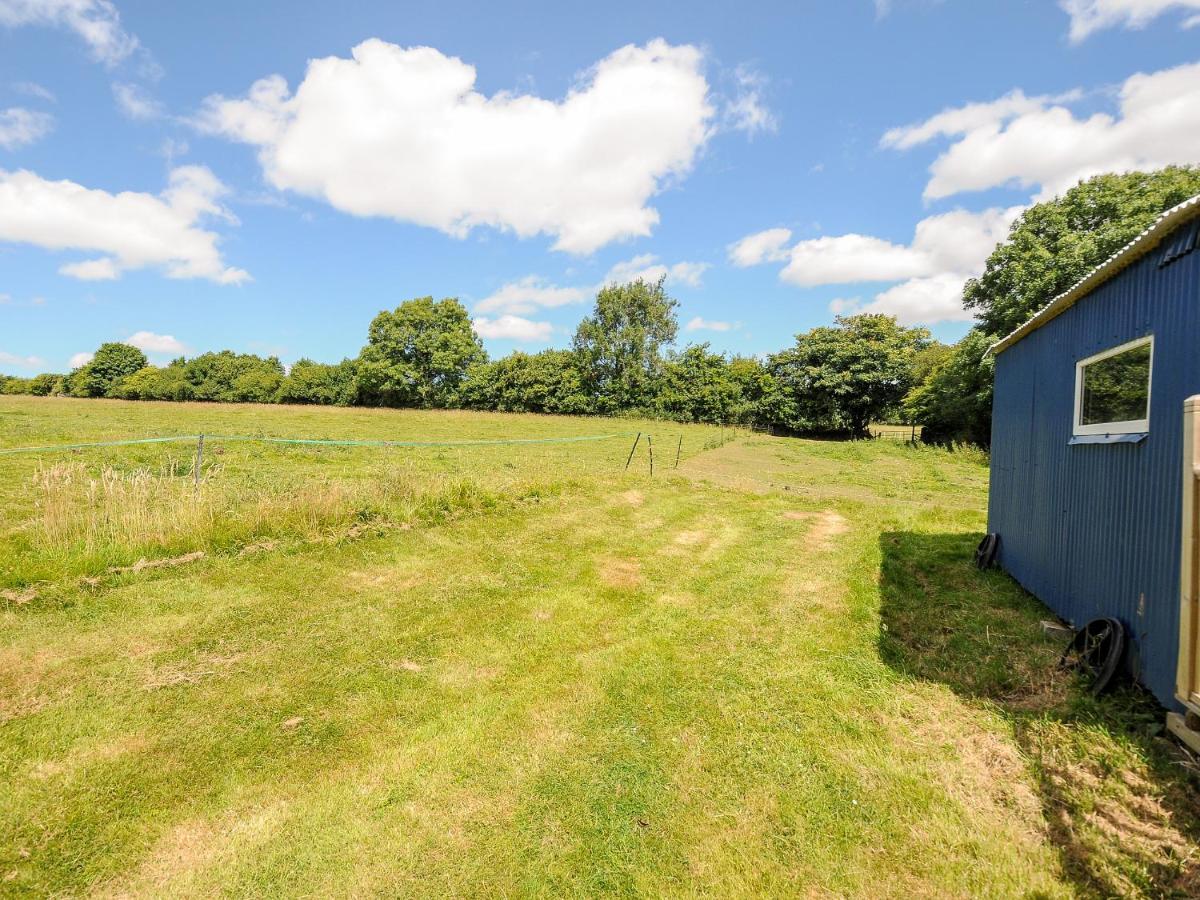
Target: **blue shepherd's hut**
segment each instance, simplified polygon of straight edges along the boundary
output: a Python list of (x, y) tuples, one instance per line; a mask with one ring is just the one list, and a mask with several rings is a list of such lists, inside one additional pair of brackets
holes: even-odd
[(1200, 251), (1200, 195), (1164, 213), (1145, 232), (992, 348), (995, 358), (989, 531), (999, 536), (998, 562), (1007, 572), (1076, 628), (1096, 618), (1120, 619), (1128, 637), (1127, 666), (1170, 711), (1169, 726), (1192, 744), (1200, 746), (1200, 709), (1200, 560), (1197, 555), (1200, 515)]

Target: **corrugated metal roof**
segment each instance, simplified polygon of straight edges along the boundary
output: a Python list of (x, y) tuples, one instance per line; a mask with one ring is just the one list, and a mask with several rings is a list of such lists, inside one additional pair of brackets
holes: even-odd
[(992, 345), (987, 352), (998, 354), (1056, 317), (1112, 277), (1156, 247), (1166, 235), (1185, 221), (1200, 215), (1200, 195), (1196, 195), (1161, 214), (1152, 224), (1133, 240), (1069, 289), (1056, 297), (1045, 307), (1008, 335)]

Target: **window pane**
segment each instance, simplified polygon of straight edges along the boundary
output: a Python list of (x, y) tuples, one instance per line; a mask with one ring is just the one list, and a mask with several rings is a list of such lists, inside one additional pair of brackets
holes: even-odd
[(1085, 366), (1083, 372), (1083, 393), (1081, 405), (1081, 426), (1148, 419), (1151, 344), (1145, 343), (1129, 350)]

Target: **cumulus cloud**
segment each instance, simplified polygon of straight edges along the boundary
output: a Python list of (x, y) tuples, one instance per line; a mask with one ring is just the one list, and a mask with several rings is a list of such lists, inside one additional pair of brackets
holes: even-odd
[(71, 369), (77, 369), (89, 363), (94, 358), (94, 353), (83, 351), (70, 356), (69, 365)]
[[(917, 223), (911, 243), (900, 244), (873, 236), (852, 233), (800, 241), (789, 247), (779, 235), (753, 243), (764, 231), (731, 245), (731, 257), (737, 260), (740, 247), (743, 259), (761, 262), (787, 260), (779, 275), (783, 281), (802, 287), (869, 282), (900, 282), (865, 304), (856, 299), (839, 298), (830, 304), (831, 311), (838, 314), (852, 312), (881, 312), (894, 315), (904, 323), (970, 320), (971, 316), (961, 306), (961, 291), (966, 279), (980, 273), (988, 256), (1005, 236), (1023, 207), (1012, 207), (973, 212), (957, 210), (928, 217)], [(770, 252), (758, 252), (760, 247), (767, 247)]]
[(788, 228), (772, 228), (749, 235), (728, 246), (730, 262), (739, 267), (745, 267), (758, 265), (766, 261), (783, 261), (788, 255), (785, 246), (791, 239), (792, 233)]
[(483, 339), (508, 339), (528, 343), (548, 341), (553, 333), (553, 326), (548, 322), (532, 320), (518, 316), (505, 314), (495, 318), (490, 318), (483, 316), (475, 317), (472, 321), (473, 330)]
[(12, 366), (21, 368), (32, 369), (40, 368), (45, 366), (45, 360), (39, 357), (32, 355), (24, 356), (3, 351), (0, 351), (0, 365)]
[(30, 25), (61, 27), (71, 30), (86, 43), (95, 59), (111, 67), (130, 56), (139, 46), (137, 38), (122, 29), (119, 13), (115, 5), (107, 0), (0, 0), (0, 26), (15, 27)]
[(580, 287), (563, 287), (555, 285), (536, 275), (530, 275), (516, 281), (504, 284), (499, 290), (480, 301), (474, 308), (479, 312), (502, 312), (514, 314), (528, 314), (539, 308), (551, 308), (584, 302), (589, 297), (589, 289)]
[(684, 327), (686, 331), (692, 332), (698, 331), (728, 332), (737, 328), (739, 324), (724, 321), (710, 320), (698, 316), (689, 320)]
[(142, 87), (133, 83), (117, 82), (112, 85), (114, 97), (119, 110), (127, 117), (134, 120), (148, 120), (156, 118), (162, 115), (162, 106)]
[(701, 287), (704, 272), (710, 268), (710, 264), (702, 262), (684, 261), (668, 265), (660, 262), (655, 254), (640, 254), (631, 259), (618, 263), (611, 268), (604, 278), (604, 283), (613, 283), (620, 284), (633, 282), (639, 279), (648, 282), (655, 282), (661, 278), (665, 278), (667, 283), (680, 284), (695, 288)]
[(265, 177), (273, 187), (320, 198), (352, 215), (385, 217), (432, 227), (461, 238), (479, 225), (508, 230), (521, 237), (550, 235), (557, 250), (587, 254), (612, 241), (649, 234), (660, 217), (648, 201), (668, 182), (685, 176), (712, 133), (714, 113), (700, 49), (658, 41), (619, 49), (586, 71), (561, 101), (503, 91), (488, 97), (475, 89), (476, 73), (473, 66), (430, 47), (405, 48), (372, 38), (353, 48), (350, 59), (332, 57), (310, 61), (304, 80), (293, 93), (278, 74), (258, 81), (243, 98), (208, 97), (195, 123), (202, 130), (257, 146)]
[(149, 331), (139, 331), (125, 339), (124, 343), (138, 348), (148, 353), (181, 354), (188, 352), (188, 348), (173, 336), (157, 334)]
[(54, 118), (49, 114), (20, 107), (12, 107), (0, 111), (0, 147), (10, 150), (33, 143), (49, 133), (53, 126)]
[(1078, 181), (1100, 173), (1156, 169), (1174, 163), (1195, 163), (1200, 154), (1200, 62), (1127, 78), (1117, 93), (1117, 114), (1076, 115), (1067, 104), (1080, 94), (1027, 98), (1017, 92), (990, 103), (972, 104), (943, 112), (922, 123), (891, 130), (883, 138), (884, 146), (905, 149), (939, 138), (951, 138), (951, 145), (934, 161), (924, 194), (929, 200), (1010, 185), (1037, 190), (1037, 200), (1060, 194)]
[(1200, 0), (1061, 0), (1060, 6), (1070, 17), (1069, 37), (1072, 43), (1081, 42), (1097, 31), (1113, 27), (1142, 28), (1154, 19), (1168, 12), (1181, 12), (1185, 14), (1182, 23), (1186, 29), (1200, 24)]
[(787, 250), (788, 261), (781, 273), (782, 280), (804, 287), (874, 281), (892, 281), (948, 273), (970, 273), (980, 268), (988, 255), (1005, 236), (1011, 223), (1021, 211), (1021, 207), (989, 209), (979, 213), (957, 210), (928, 217), (917, 224), (912, 242), (905, 245), (866, 235), (851, 234), (800, 241)]
[(210, 170), (200, 166), (182, 166), (171, 171), (167, 189), (159, 196), (137, 192), (110, 193), (68, 181), (49, 181), (29, 171), (0, 171), (0, 242), (24, 243), (55, 251), (72, 250), (100, 253), (100, 257), (64, 265), (60, 271), (67, 276), (91, 280), (116, 278), (124, 271), (159, 266), (169, 278), (204, 278), (223, 284), (237, 284), (250, 279), (244, 270), (226, 266), (218, 249), (218, 234), (200, 227), (201, 220), (215, 218), (236, 223), (236, 219), (217, 202), (227, 190)]

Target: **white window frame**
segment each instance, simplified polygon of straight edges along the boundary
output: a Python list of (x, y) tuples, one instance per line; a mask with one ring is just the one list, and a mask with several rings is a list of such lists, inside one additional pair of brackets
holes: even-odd
[[(1145, 433), (1149, 431), (1149, 415), (1153, 380), (1154, 342), (1153, 334), (1124, 343), (1076, 362), (1076, 374), (1073, 431), (1075, 436), (1090, 435), (1123, 434)], [(1083, 372), (1087, 366), (1147, 344), (1150, 346), (1150, 362), (1147, 389), (1146, 418), (1137, 420), (1082, 425), (1082, 403), (1084, 384)]]

